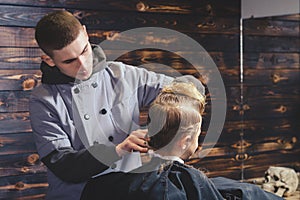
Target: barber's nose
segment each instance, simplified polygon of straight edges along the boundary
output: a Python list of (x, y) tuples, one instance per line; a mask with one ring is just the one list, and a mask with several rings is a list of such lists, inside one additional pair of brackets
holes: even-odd
[(84, 63), (85, 60), (83, 56), (79, 56), (78, 59), (78, 63), (81, 67), (82, 65), (83, 67)]
[(86, 63), (86, 61), (84, 57), (80, 56), (78, 59), (78, 67), (81, 69), (85, 70), (87, 68)]

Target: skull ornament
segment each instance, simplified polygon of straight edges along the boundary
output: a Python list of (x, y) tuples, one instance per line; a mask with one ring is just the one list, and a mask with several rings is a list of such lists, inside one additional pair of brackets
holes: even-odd
[(265, 180), (262, 186), (263, 189), (269, 192), (271, 192), (281, 197), (285, 196), (285, 197), (289, 196), (294, 193), (297, 189), (299, 180), (297, 174), (294, 169), (289, 168), (285, 167), (277, 167), (271, 166), (265, 173)]

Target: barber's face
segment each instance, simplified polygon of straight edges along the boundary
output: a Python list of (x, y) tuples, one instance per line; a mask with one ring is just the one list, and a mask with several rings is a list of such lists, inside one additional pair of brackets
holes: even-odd
[(62, 73), (71, 77), (82, 80), (86, 80), (91, 76), (93, 67), (92, 49), (89, 40), (85, 27), (83, 27), (78, 36), (72, 43), (65, 47), (59, 50), (53, 50), (53, 56), (46, 63), (51, 66), (57, 66)]

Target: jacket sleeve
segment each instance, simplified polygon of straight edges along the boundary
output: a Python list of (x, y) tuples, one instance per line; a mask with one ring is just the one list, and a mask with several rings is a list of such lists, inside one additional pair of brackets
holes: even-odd
[(201, 83), (202, 82), (193, 76), (191, 75), (183, 75), (185, 76), (176, 77), (174, 80), (174, 82), (180, 82), (193, 83), (199, 92), (204, 96), (205, 96), (205, 88), (203, 84)]
[(131, 91), (131, 93), (137, 92), (139, 107), (149, 106), (152, 101), (153, 101), (160, 91), (164, 86), (169, 84), (173, 81), (180, 82), (189, 82), (194, 83), (198, 90), (203, 94), (205, 93), (205, 89), (201, 82), (192, 75), (185, 75), (174, 78), (160, 73), (156, 73), (152, 71), (148, 71), (148, 70), (142, 67), (137, 67), (124, 64), (117, 62), (109, 62), (108, 67), (109, 65), (109, 72), (113, 80), (117, 80), (118, 84), (122, 85), (120, 80), (123, 80), (122, 84), (127, 84), (122, 87), (126, 88), (126, 92)]
[[(53, 151), (48, 155), (42, 158), (42, 162), (58, 177), (64, 181), (68, 182), (77, 183), (81, 182), (86, 181), (93, 176), (104, 171), (105, 170), (116, 161), (120, 159), (120, 158), (116, 152), (114, 146), (110, 147), (100, 144), (95, 144), (89, 148), (78, 151), (73, 150), (71, 147), (66, 147), (58, 149)], [(102, 156), (94, 157), (98, 155), (105, 155), (105, 164), (100, 161), (104, 159), (100, 157)]]
[[(160, 91), (164, 86), (169, 84), (172, 82), (186, 82), (193, 83), (199, 91), (199, 92), (205, 96), (205, 89), (201, 82), (198, 79), (191, 75), (184, 75), (176, 77), (171, 77), (163, 74), (157, 73), (155, 73), (151, 71), (148, 71), (145, 69), (135, 67), (137, 75), (133, 75), (133, 79), (136, 79), (136, 77), (141, 77), (137, 80), (138, 82), (138, 86), (137, 86), (139, 93), (138, 91), (140, 101), (138, 101), (142, 103), (141, 107), (151, 105), (149, 104), (153, 101)], [(125, 79), (130, 80), (130, 77)]]

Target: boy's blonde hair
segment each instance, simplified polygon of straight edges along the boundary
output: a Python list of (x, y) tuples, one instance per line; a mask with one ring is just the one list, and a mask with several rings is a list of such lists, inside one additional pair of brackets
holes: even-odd
[(205, 103), (205, 98), (197, 89), (192, 83), (176, 82), (164, 87), (160, 93), (154, 101), (149, 109), (148, 120), (148, 134), (150, 138), (149, 144), (152, 148), (156, 150), (161, 148), (165, 146), (170, 143), (173, 139), (182, 135), (183, 134), (192, 134), (201, 127), (202, 115), (204, 111)]

